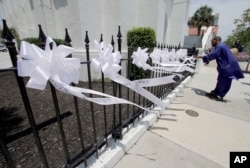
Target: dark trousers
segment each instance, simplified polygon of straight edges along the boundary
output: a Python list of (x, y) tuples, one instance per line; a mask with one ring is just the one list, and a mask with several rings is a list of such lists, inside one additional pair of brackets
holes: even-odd
[(217, 79), (217, 83), (215, 89), (213, 91), (216, 95), (221, 97), (223, 98), (227, 93), (229, 91), (231, 87), (232, 82), (232, 78), (226, 77), (222, 77), (224, 76), (219, 75)]

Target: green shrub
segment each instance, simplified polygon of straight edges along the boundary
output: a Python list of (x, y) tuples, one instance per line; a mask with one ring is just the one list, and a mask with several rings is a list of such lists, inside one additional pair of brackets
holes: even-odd
[[(127, 36), (128, 54), (128, 58), (130, 59), (134, 51), (136, 51), (138, 47), (144, 48), (148, 48), (148, 52), (152, 52), (154, 48), (156, 45), (156, 35), (154, 29), (147, 27), (139, 27), (137, 28), (133, 28), (127, 32)], [(128, 67), (131, 73), (130, 74), (130, 79), (132, 80), (146, 77), (149, 74), (142, 69), (137, 67), (135, 67), (137, 66), (130, 63), (132, 62), (130, 62)]]
[(39, 46), (40, 44), (40, 40), (39, 42), (38, 38), (34, 37), (30, 37), (22, 39), (22, 41), (25, 41), (32, 44), (37, 45)]
[(18, 45), (20, 44), (20, 37), (18, 33), (15, 28), (10, 28), (10, 31), (15, 38)]
[[(9, 29), (11, 33), (14, 37), (16, 40), (18, 47), (20, 43), (20, 37), (18, 33), (15, 28), (11, 27), (13, 28), (9, 28)], [(0, 30), (0, 35), (2, 35), (2, 30)]]
[(58, 46), (61, 45), (66, 45), (65, 41), (62, 39), (53, 39)]
[[(15, 38), (17, 43), (18, 48), (20, 48), (20, 42), (21, 40), (34, 44), (38, 46), (41, 46), (40, 42), (37, 37), (31, 37), (25, 38), (20, 40), (20, 37), (18, 33), (15, 28), (9, 28), (10, 31)], [(62, 39), (53, 39), (57, 45), (66, 45), (65, 41)], [(0, 30), (0, 35), (2, 34), (2, 30)]]
[[(30, 37), (26, 38), (22, 39), (22, 40), (33, 44), (39, 46), (41, 46), (41, 44), (38, 38), (36, 37)], [(53, 39), (57, 45), (65, 45), (65, 44), (64, 40), (60, 39)]]
[(132, 53), (138, 48), (136, 47), (146, 48), (150, 49), (149, 50), (150, 53), (156, 45), (156, 37), (155, 32), (152, 28), (146, 27), (139, 27), (137, 28), (133, 28), (127, 32), (127, 43), (129, 51), (129, 57), (131, 57)]
[[(42, 47), (42, 45), (37, 37), (30, 37), (22, 39), (22, 41), (25, 41), (32, 44), (36, 45), (40, 47)], [(65, 40), (59, 39), (53, 39), (57, 45), (57, 46), (61, 45), (65, 45), (67, 44), (63, 41)]]

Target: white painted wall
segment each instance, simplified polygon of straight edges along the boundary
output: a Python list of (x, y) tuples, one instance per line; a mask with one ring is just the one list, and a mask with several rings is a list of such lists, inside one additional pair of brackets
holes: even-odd
[[(95, 39), (100, 40), (100, 34), (103, 34), (103, 38), (105, 42), (110, 43), (111, 39), (111, 35), (114, 35), (115, 43), (117, 48), (117, 37), (118, 25), (121, 25), (121, 32), (123, 36), (122, 43), (123, 56), (126, 57), (127, 48), (126, 35), (127, 31), (134, 27), (152, 27), (156, 32), (157, 41), (160, 42), (177, 45), (183, 41), (186, 30), (187, 16), (190, 0), (107, 0), (35, 0), (17, 0), (13, 1), (5, 0), (0, 0), (0, 15), (7, 20), (8, 27), (15, 27), (19, 33), (21, 38), (38, 36), (38, 24), (41, 24), (46, 35), (51, 37), (64, 39), (65, 32), (64, 28), (68, 28), (69, 34), (72, 40), (72, 45), (76, 51), (73, 56), (86, 60), (84, 52), (84, 44), (85, 32), (88, 31), (90, 40), (91, 58), (96, 56), (93, 40)], [(81, 70), (85, 75), (86, 69)], [(87, 80), (85, 78), (81, 80)]]
[(184, 40), (184, 36), (188, 27), (187, 24), (187, 19), (189, 6), (190, 0), (173, 0), (172, 7), (172, 8), (168, 22), (169, 22), (169, 25), (167, 29), (167, 36), (165, 37), (165, 41), (169, 44), (178, 45), (179, 43), (183, 44)]

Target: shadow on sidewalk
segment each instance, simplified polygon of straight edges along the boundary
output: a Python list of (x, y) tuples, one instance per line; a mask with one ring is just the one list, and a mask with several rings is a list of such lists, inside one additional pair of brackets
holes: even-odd
[(250, 83), (242, 82), (241, 83), (241, 84), (250, 85)]
[(196, 93), (198, 95), (202, 96), (206, 96), (205, 93), (206, 95), (206, 91), (200, 89), (194, 88), (189, 88)]
[[(197, 95), (207, 97), (206, 94), (207, 92), (203, 90), (197, 88), (187, 87), (189, 88), (197, 94)], [(230, 102), (232, 101), (227, 100), (223, 98), (223, 99), (224, 100), (220, 101), (214, 99), (208, 98), (211, 100), (212, 100), (225, 103)]]

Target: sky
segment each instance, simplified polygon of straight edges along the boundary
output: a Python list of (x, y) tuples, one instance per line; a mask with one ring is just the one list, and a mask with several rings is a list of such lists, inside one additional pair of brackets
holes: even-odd
[(214, 13), (218, 13), (220, 14), (219, 19), (218, 26), (219, 24), (219, 29), (217, 35), (222, 37), (223, 42), (225, 39), (226, 41), (227, 36), (231, 34), (233, 29), (235, 29), (235, 25), (233, 23), (235, 18), (236, 19), (240, 19), (243, 12), (245, 10), (249, 8), (250, 8), (250, 0), (191, 0), (190, 4), (189, 15), (191, 17), (200, 6), (207, 5), (213, 9)]

